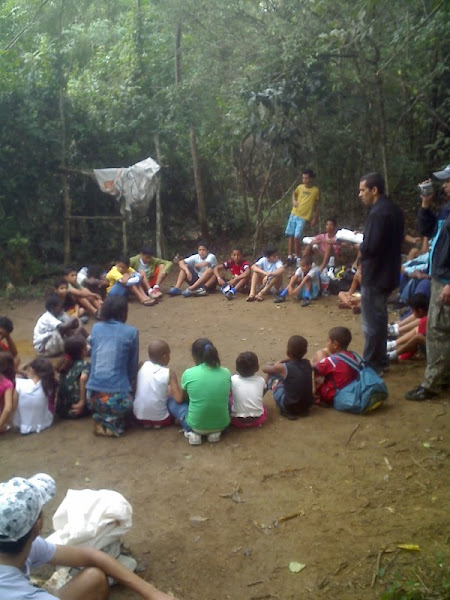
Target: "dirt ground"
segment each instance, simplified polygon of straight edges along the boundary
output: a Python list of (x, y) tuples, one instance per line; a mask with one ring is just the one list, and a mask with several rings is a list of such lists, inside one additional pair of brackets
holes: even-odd
[[(133, 529), (124, 539), (143, 568), (142, 576), (180, 600), (345, 599), (378, 599), (389, 583), (404, 578), (430, 587), (440, 564), (449, 563), (449, 507), (450, 502), (448, 412), (448, 398), (416, 404), (403, 399), (404, 392), (420, 382), (425, 364), (420, 360), (393, 366), (386, 378), (390, 395), (387, 406), (368, 416), (355, 416), (315, 407), (309, 417), (293, 422), (280, 417), (269, 394), (266, 398), (268, 421), (258, 430), (230, 430), (219, 443), (190, 447), (177, 426), (161, 430), (130, 430), (122, 439), (95, 438), (90, 418), (75, 422), (57, 422), (43, 433), (24, 436), (14, 433), (0, 437), (0, 479), (46, 471), (56, 479), (59, 492), (46, 510), (48, 533), (51, 527), (51, 516), (68, 489), (107, 488), (121, 492), (133, 506)], [(279, 306), (270, 301), (248, 304), (241, 295), (230, 303), (220, 293), (206, 298), (164, 298), (157, 307), (147, 308), (131, 303), (128, 322), (140, 329), (140, 359), (145, 360), (148, 340), (155, 336), (168, 340), (172, 350), (171, 366), (179, 373), (192, 364), (189, 346), (196, 337), (209, 336), (218, 347), (223, 365), (233, 370), (235, 358), (241, 350), (254, 350), (262, 363), (284, 357), (287, 338), (296, 332), (309, 339), (309, 357), (325, 343), (327, 330), (338, 323), (349, 327), (354, 335), (353, 349), (362, 351), (361, 317), (337, 308), (336, 297), (323, 298), (306, 309), (291, 301)], [(31, 335), (36, 320), (42, 311), (42, 300), (0, 309), (13, 319), (20, 353), (25, 360), (32, 357)], [(113, 591), (113, 600), (138, 597), (119, 586)], [(394, 551), (400, 543), (420, 545), (420, 552)], [(299, 574), (288, 570), (291, 560), (307, 565)], [(379, 566), (380, 577), (373, 579)]]

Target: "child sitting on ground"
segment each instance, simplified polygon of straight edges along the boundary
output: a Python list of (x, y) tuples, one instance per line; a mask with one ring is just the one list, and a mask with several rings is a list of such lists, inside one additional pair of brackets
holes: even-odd
[(17, 406), (17, 393), (14, 386), (15, 378), (15, 369), (13, 356), (8, 352), (0, 352), (0, 434), (4, 433), (11, 429), (12, 419)]
[(160, 285), (169, 273), (173, 265), (171, 261), (164, 260), (154, 256), (154, 250), (149, 246), (144, 246), (139, 254), (130, 258), (130, 266), (141, 274), (143, 286), (148, 296), (157, 299), (162, 297), (162, 293), (160, 289)]
[(100, 296), (103, 301), (106, 296), (106, 290), (110, 284), (101, 271), (100, 267), (96, 265), (88, 265), (90, 266), (85, 266), (80, 269), (77, 274), (77, 283), (95, 294)]
[(85, 309), (77, 304), (76, 300), (69, 291), (67, 281), (62, 277), (58, 277), (54, 282), (54, 288), (53, 293), (61, 299), (63, 303), (63, 312), (70, 318), (79, 318), (85, 313)]
[[(221, 288), (222, 292), (228, 300), (232, 300), (234, 298), (236, 291), (245, 292), (246, 289), (250, 281), (251, 271), (248, 261), (244, 260), (242, 256), (242, 252), (238, 247), (232, 250), (230, 259), (215, 267), (214, 269), (214, 273)], [(222, 272), (228, 270), (232, 273), (232, 278), (228, 280), (222, 276)]]
[[(217, 264), (217, 260), (214, 254), (209, 253), (207, 244), (204, 242), (199, 242), (198, 247), (198, 253), (188, 257), (179, 261), (179, 274), (175, 286), (171, 287), (168, 293), (171, 296), (183, 295), (184, 297), (197, 296), (205, 296), (210, 292), (214, 291), (217, 283), (217, 280), (213, 270)], [(182, 293), (181, 287), (184, 282), (188, 282), (188, 287)]]
[(309, 361), (304, 358), (308, 347), (307, 341), (303, 336), (295, 335), (289, 338), (287, 346), (287, 358), (272, 364), (265, 365), (262, 371), (268, 375), (266, 388), (272, 390), (274, 400), (283, 416), (289, 419), (294, 420), (302, 416), (308, 416), (310, 408), (313, 404), (312, 379), (312, 369)]
[(84, 334), (86, 337), (86, 332), (81, 328), (77, 318), (69, 318), (65, 317), (63, 309), (63, 302), (61, 298), (55, 294), (51, 294), (48, 298), (45, 305), (46, 311), (38, 320), (35, 326), (33, 336), (33, 345), (38, 353), (48, 356), (55, 356), (61, 354), (64, 348), (64, 339), (78, 333)]
[(429, 300), (424, 294), (418, 294), (412, 296), (409, 302), (409, 307), (412, 309), (412, 318), (402, 331), (402, 335), (396, 339), (387, 342), (387, 355), (390, 360), (406, 360), (414, 357), (418, 350), (422, 351), (425, 355), (426, 343), (427, 315), (428, 312)]
[(13, 325), (12, 320), (5, 316), (0, 316), (0, 351), (9, 352), (13, 356), (15, 369), (18, 369), (20, 363), (20, 359), (16, 345), (11, 336), (13, 329)]
[(168, 400), (170, 396), (178, 403), (183, 402), (183, 393), (178, 383), (176, 373), (167, 367), (170, 361), (170, 349), (166, 341), (159, 339), (150, 340), (148, 351), (149, 360), (144, 363), (138, 372), (136, 393), (133, 405), (133, 411), (137, 421), (146, 428), (159, 428), (171, 425), (174, 420), (168, 409)]
[(68, 291), (77, 304), (96, 318), (99, 318), (99, 314), (102, 304), (102, 299), (100, 295), (92, 292), (87, 288), (78, 283), (76, 270), (71, 267), (67, 267), (64, 271), (64, 279), (68, 285)]
[[(254, 263), (251, 268), (252, 273), (251, 282), (251, 288), (246, 302), (251, 302), (255, 300), (263, 302), (265, 294), (266, 295), (272, 287), (277, 291), (281, 288), (284, 269), (283, 263), (279, 258), (277, 248), (270, 248), (265, 251), (264, 256)], [(262, 284), (262, 288), (257, 294), (257, 287)]]
[(320, 276), (318, 268), (314, 264), (310, 256), (305, 256), (300, 259), (300, 265), (291, 278), (287, 287), (278, 294), (274, 301), (276, 303), (280, 303), (285, 301), (287, 295), (295, 296), (300, 300), (302, 300), (301, 305), (303, 307), (309, 306), (311, 300), (317, 299), (320, 294)]
[(123, 296), (127, 296), (131, 293), (137, 298), (142, 305), (147, 306), (152, 306), (158, 303), (156, 299), (149, 298), (142, 287), (141, 277), (134, 269), (130, 267), (130, 260), (126, 257), (121, 257), (106, 275), (110, 285), (107, 289), (107, 295), (111, 296), (116, 295)]
[(59, 417), (71, 419), (78, 418), (89, 414), (86, 404), (86, 385), (90, 370), (90, 364), (85, 360), (88, 354), (88, 347), (86, 338), (79, 335), (75, 335), (65, 340), (64, 347), (65, 356), (56, 367), (56, 371), (60, 374), (56, 408), (56, 413)]
[(57, 384), (51, 362), (48, 359), (39, 357), (35, 359), (27, 366), (26, 370), (28, 379), (16, 378), (16, 388), (18, 395), (18, 399), (17, 408), (13, 420), (14, 426), (18, 428), (22, 434), (37, 433), (51, 426), (53, 419), (53, 414)]
[(202, 441), (202, 435), (207, 435), (208, 442), (212, 443), (220, 441), (222, 431), (230, 425), (229, 404), (229, 398), (231, 383), (231, 376), (229, 370), (220, 366), (220, 359), (217, 350), (210, 340), (205, 338), (198, 338), (192, 345), (192, 355), (196, 365), (184, 371), (181, 380), (181, 387), (187, 400), (178, 401), (174, 398), (169, 398), (168, 403), (169, 411), (181, 424), (185, 432), (185, 436), (191, 445), (200, 445)]
[(263, 403), (263, 397), (265, 390), (265, 381), (263, 377), (256, 375), (259, 368), (258, 358), (256, 354), (248, 351), (239, 354), (236, 360), (236, 368), (237, 374), (232, 375), (231, 380), (232, 401), (231, 408), (231, 424), (238, 428), (243, 428), (256, 427), (261, 425), (267, 420), (267, 410)]
[(352, 309), (355, 314), (360, 314), (361, 296), (359, 291), (361, 283), (361, 264), (358, 258), (357, 265), (357, 270), (353, 278), (352, 282), (348, 291), (342, 291), (338, 293), (339, 302), (338, 304), (339, 308), (346, 309)]
[(311, 361), (314, 372), (314, 380), (316, 392), (316, 404), (327, 406), (332, 406), (337, 391), (343, 388), (355, 379), (358, 375), (357, 371), (338, 358), (338, 353), (343, 354), (356, 361), (357, 359), (354, 354), (348, 350), (352, 337), (350, 330), (345, 327), (335, 327), (329, 330), (328, 337), (327, 346), (321, 350), (318, 351)]

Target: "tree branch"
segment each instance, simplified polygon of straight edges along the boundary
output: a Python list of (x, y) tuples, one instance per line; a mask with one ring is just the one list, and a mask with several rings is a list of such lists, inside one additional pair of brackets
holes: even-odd
[(41, 11), (50, 0), (44, 0), (43, 2), (34, 14), (30, 22), (19, 32), (16, 35), (7, 45), (2, 51), (5, 52), (11, 49), (21, 36), (25, 33), (34, 25), (36, 20), (38, 16)]

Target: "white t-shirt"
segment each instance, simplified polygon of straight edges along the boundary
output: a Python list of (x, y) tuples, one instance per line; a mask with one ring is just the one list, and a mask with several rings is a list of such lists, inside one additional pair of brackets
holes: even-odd
[(243, 377), (238, 374), (234, 374), (231, 378), (231, 388), (233, 399), (231, 413), (233, 417), (257, 417), (262, 415), (264, 411), (263, 398), (265, 387), (265, 381), (263, 377), (255, 375), (248, 377)]
[(169, 412), (167, 408), (168, 388), (170, 373), (169, 368), (154, 363), (149, 360), (144, 363), (138, 372), (136, 393), (133, 405), (133, 412), (137, 419), (142, 420), (160, 421), (164, 420), (169, 416)]
[(281, 260), (277, 260), (276, 262), (270, 262), (267, 257), (262, 257), (255, 263), (257, 267), (258, 267), (266, 272), (268, 272), (272, 273), (279, 268), (283, 266), (283, 264)]
[(311, 279), (313, 286), (320, 286), (320, 275), (318, 267), (313, 263), (313, 264), (307, 274), (305, 275), (302, 270), (301, 267), (297, 268), (295, 272), (295, 276), (299, 277), (301, 282), (307, 275)]
[[(199, 254), (195, 254), (188, 257), (184, 259), (185, 264), (189, 266), (194, 268), (198, 263), (206, 261), (209, 265), (210, 268), (214, 268), (217, 264), (217, 260), (215, 254), (209, 253), (206, 258), (201, 258)], [(200, 277), (209, 266), (206, 266), (199, 269), (195, 269)]]
[(33, 345), (35, 349), (39, 352), (43, 352), (45, 348), (45, 344), (50, 338), (57, 327), (62, 321), (56, 317), (47, 310), (38, 320), (35, 326), (33, 336)]
[(84, 286), (84, 283), (88, 277), (88, 269), (87, 267), (83, 267), (78, 271), (77, 276), (77, 281), (78, 285)]
[(34, 383), (32, 379), (28, 379), (16, 378), (16, 388), (18, 395), (18, 404), (13, 419), (13, 425), (20, 429), (20, 433), (25, 434), (36, 432), (38, 433), (52, 425), (53, 421), (53, 416), (48, 407), (48, 399), (44, 392), (41, 382)]

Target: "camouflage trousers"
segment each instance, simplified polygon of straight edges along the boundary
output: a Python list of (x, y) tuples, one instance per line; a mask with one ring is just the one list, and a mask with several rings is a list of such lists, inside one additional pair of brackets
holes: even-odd
[(433, 278), (431, 284), (431, 294), (427, 324), (426, 345), (427, 365), (422, 386), (434, 392), (439, 392), (442, 385), (446, 385), (450, 383), (450, 304), (442, 304), (439, 298), (445, 284)]

